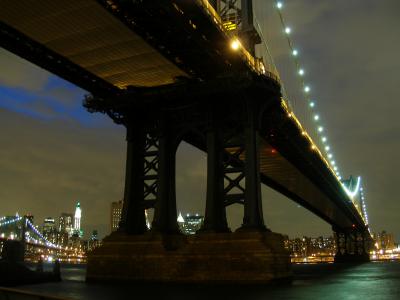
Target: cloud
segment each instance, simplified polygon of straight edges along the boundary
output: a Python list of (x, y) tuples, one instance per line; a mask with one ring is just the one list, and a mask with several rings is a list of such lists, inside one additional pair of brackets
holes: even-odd
[(11, 87), (22, 88), (31, 91), (39, 91), (43, 89), (48, 82), (49, 78), (49, 73), (46, 71), (22, 59), (7, 51), (2, 48), (0, 51), (0, 63), (2, 70), (0, 73), (0, 84)]
[(2, 187), (0, 191), (1, 207), (2, 214), (14, 214), (17, 209), (21, 213), (34, 213), (37, 224), (41, 224), (44, 217), (49, 216), (57, 217), (61, 212), (72, 212), (76, 201), (81, 201), (83, 212), (83, 224), (90, 223), (104, 224), (108, 225), (109, 209), (110, 202), (121, 199), (123, 188), (125, 148), (123, 127), (116, 127), (111, 130), (77, 127), (72, 124), (54, 121), (48, 122), (39, 121), (0, 109), (0, 118), (2, 122), (0, 133), (2, 140), (0, 151), (0, 180)]

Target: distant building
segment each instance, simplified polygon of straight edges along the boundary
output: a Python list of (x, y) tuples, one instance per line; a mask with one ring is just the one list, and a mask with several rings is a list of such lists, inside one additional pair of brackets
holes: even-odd
[(75, 209), (74, 220), (74, 234), (80, 236), (78, 237), (82, 237), (83, 236), (83, 232), (81, 229), (81, 224), (82, 210), (80, 206), (80, 202), (78, 202)]
[[(122, 200), (120, 201), (112, 202), (111, 204), (110, 217), (110, 226), (111, 232), (118, 230), (122, 215), (123, 202)], [(151, 227), (151, 225), (149, 217), (148, 210), (145, 210), (145, 216), (146, 226), (149, 230)]]
[(201, 227), (203, 223), (204, 219), (204, 217), (199, 215), (200, 214), (187, 214), (184, 218), (180, 212), (177, 220), (179, 227), (182, 233), (187, 235), (191, 235), (196, 233)]
[(112, 202), (111, 205), (110, 218), (111, 232), (112, 232), (116, 231), (119, 227), (119, 223), (121, 219), (123, 203), (123, 201), (119, 201), (115, 202)]
[(18, 216), (19, 215), (14, 215), (16, 216), (5, 216), (1, 218), (0, 219), (0, 230), (0, 238), (17, 239), (21, 238), (22, 227), (22, 223), (20, 222), (15, 222), (15, 221)]
[(60, 245), (64, 247), (68, 246), (70, 235), (65, 231), (63, 232), (58, 232), (57, 243), (55, 244)]
[(393, 234), (388, 233), (385, 231), (383, 231), (377, 234), (374, 234), (374, 238), (376, 243), (375, 245), (377, 248), (377, 250), (390, 250), (395, 248), (395, 245), (394, 238)]
[(51, 217), (48, 217), (44, 219), (44, 220), (42, 232), (43, 236), (50, 242), (54, 244), (56, 244), (58, 239), (58, 234), (56, 226), (55, 219)]
[(335, 242), (334, 237), (325, 238), (321, 236), (316, 238), (308, 237), (304, 236), (301, 238), (288, 239), (284, 241), (285, 246), (289, 251), (292, 257), (305, 257), (314, 255), (315, 256), (333, 256), (336, 252), (336, 246)]
[(55, 219), (51, 217), (48, 217), (44, 219), (43, 228), (43, 234), (44, 234), (55, 231), (56, 230)]
[(29, 223), (32, 223), (33, 225), (34, 221), (34, 216), (31, 214), (28, 214), (24, 215), (25, 218), (31, 222)]
[(73, 231), (73, 222), (74, 218), (72, 213), (61, 213), (60, 218), (59, 216), (58, 231), (61, 233), (66, 233), (70, 236), (72, 235)]
[(151, 225), (149, 216), (148, 211), (149, 210), (145, 210), (145, 217), (146, 225), (147, 229), (151, 229)]
[(97, 230), (93, 230), (92, 234), (88, 242), (87, 249), (89, 251), (94, 249), (100, 246), (101, 243), (98, 238), (98, 232)]

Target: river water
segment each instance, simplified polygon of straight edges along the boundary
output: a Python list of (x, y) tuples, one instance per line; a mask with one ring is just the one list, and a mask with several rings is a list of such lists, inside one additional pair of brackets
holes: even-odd
[(237, 285), (217, 286), (201, 286), (150, 284), (111, 285), (89, 284), (84, 283), (85, 268), (77, 266), (62, 266), (62, 273), (63, 281), (59, 283), (52, 283), (24, 286), (19, 288), (30, 291), (70, 299), (102, 300), (107, 299), (143, 299), (147, 300), (154, 299), (207, 299), (230, 300), (235, 299), (258, 300), (276, 299), (285, 300), (291, 299), (304, 300), (324, 299), (329, 300), (350, 300), (355, 299), (370, 300), (400, 299), (400, 261), (395, 262), (374, 262), (357, 265), (336, 265), (332, 264), (298, 265), (293, 266), (294, 276), (293, 281), (289, 283), (271, 286), (254, 286), (250, 285), (244, 286)]

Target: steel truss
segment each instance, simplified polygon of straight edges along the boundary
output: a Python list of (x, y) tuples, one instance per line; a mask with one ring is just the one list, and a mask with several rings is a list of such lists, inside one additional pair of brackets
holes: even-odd
[(340, 230), (336, 229), (335, 232), (337, 251), (336, 250), (335, 262), (348, 262), (365, 261), (369, 261), (369, 249), (371, 249), (371, 239), (370, 235), (368, 231), (360, 231), (353, 228), (346, 230)]
[[(265, 230), (261, 204), (261, 189), (259, 159), (259, 134), (257, 126), (262, 100), (255, 101), (239, 94), (240, 101), (230, 106), (228, 98), (216, 105), (210, 100), (207, 105), (199, 99), (199, 102), (195, 99), (184, 105), (179, 101), (172, 101), (167, 106), (164, 101), (146, 106), (134, 106), (134, 101), (109, 101), (93, 96), (86, 98), (85, 107), (91, 111), (100, 111), (109, 115), (116, 123), (123, 124), (127, 129), (127, 153), (126, 176), (124, 202), (121, 225), (121, 230), (131, 234), (140, 234), (147, 231), (144, 214), (145, 209), (154, 208), (154, 217), (151, 230), (170, 233), (179, 231), (177, 225), (175, 185), (175, 168), (176, 150), (182, 139), (207, 152), (207, 194), (204, 230), (229, 232), (226, 216), (226, 207), (233, 204), (240, 204), (244, 206), (243, 227)], [(176, 85), (179, 92), (180, 85)]]

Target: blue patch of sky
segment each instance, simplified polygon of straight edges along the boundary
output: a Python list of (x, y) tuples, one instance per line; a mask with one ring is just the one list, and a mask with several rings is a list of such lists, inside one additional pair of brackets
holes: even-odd
[[(84, 126), (91, 127), (114, 127), (113, 122), (107, 117), (99, 113), (92, 114), (86, 111), (82, 104), (84, 96), (87, 92), (77, 87), (70, 83), (63, 80), (56, 76), (51, 75), (45, 86), (39, 91), (35, 92), (27, 89), (4, 86), (0, 86), (0, 107), (21, 114), (44, 121), (60, 120), (63, 121), (74, 121)], [(57, 92), (64, 92), (63, 99), (57, 97)], [(67, 96), (71, 98), (66, 99)]]

